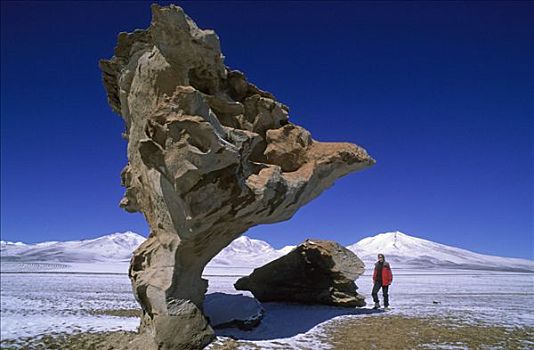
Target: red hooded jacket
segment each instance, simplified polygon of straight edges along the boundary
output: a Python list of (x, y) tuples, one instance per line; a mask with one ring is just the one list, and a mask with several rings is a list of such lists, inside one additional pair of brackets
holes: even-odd
[[(388, 286), (392, 283), (393, 277), (390, 266), (388, 262), (384, 262), (382, 269), (382, 285), (384, 286)], [(376, 282), (377, 278), (377, 266), (375, 263), (375, 268), (373, 274), (373, 282)]]

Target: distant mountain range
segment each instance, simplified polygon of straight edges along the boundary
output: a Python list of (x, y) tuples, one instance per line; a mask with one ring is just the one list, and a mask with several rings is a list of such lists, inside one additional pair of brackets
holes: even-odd
[(133, 251), (145, 240), (145, 237), (133, 232), (130, 231), (122, 233), (114, 233), (93, 239), (74, 241), (51, 241), (34, 244), (27, 244), (19, 242), (0, 241), (0, 256), (3, 261), (36, 262), (54, 262), (71, 263), (76, 262), (80, 263), (114, 261), (129, 261)]
[[(484, 255), (418, 238), (397, 231), (393, 232), (382, 233), (372, 237), (365, 238), (347, 248), (357, 254), (369, 268), (373, 266), (377, 253), (383, 253), (393, 266), (408, 268), (450, 268), (505, 271), (523, 271), (534, 272), (534, 261), (532, 260)], [(3, 262), (41, 262), (72, 263), (125, 262), (129, 261), (132, 251), (146, 239), (142, 236), (131, 231), (122, 233), (115, 233), (94, 239), (77, 241), (58, 242), (58, 241), (29, 244), (0, 241), (0, 256)], [(295, 247), (289, 246), (277, 250), (264, 241), (253, 239), (246, 236), (241, 236), (220, 252), (208, 265), (212, 267), (257, 267), (284, 255)]]
[(248, 267), (259, 267), (286, 254), (296, 246), (290, 246), (277, 250), (266, 242), (261, 240), (252, 239), (246, 236), (241, 236), (236, 239), (228, 246), (222, 250), (219, 254), (210, 261), (209, 266), (225, 266)]
[(397, 231), (378, 234), (376, 236), (365, 238), (354, 244), (346, 247), (357, 255), (365, 262), (373, 262), (377, 260), (377, 253), (383, 253), (388, 261), (397, 266), (420, 267), (449, 268), (478, 269), (489, 270), (534, 271), (534, 261), (525, 259), (503, 257), (479, 254), (471, 251), (446, 245), (415, 237)]

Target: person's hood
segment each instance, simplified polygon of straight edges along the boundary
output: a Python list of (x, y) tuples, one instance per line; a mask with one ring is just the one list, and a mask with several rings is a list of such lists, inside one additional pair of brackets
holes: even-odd
[[(390, 267), (389, 261), (388, 263), (385, 258), (385, 257), (384, 255), (383, 266)], [(375, 263), (375, 267), (377, 267), (378, 266), (380, 262), (378, 261)]]

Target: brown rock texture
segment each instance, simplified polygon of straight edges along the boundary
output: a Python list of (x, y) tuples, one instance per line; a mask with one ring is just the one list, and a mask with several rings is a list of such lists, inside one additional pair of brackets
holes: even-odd
[(255, 269), (251, 275), (239, 279), (234, 285), (237, 290), (250, 290), (256, 298), (264, 303), (273, 301), (284, 302), (313, 303), (349, 307), (360, 307), (366, 305), (364, 297), (357, 293), (357, 287), (354, 282), (364, 271), (365, 265), (354, 253), (334, 241), (318, 240), (307, 240), (289, 253), (259, 268)]
[[(248, 82), (242, 72), (225, 67), (217, 35), (212, 30), (201, 30), (178, 6), (161, 7), (153, 4), (151, 25), (148, 29), (119, 34), (114, 57), (100, 62), (109, 105), (125, 119), (128, 162), (122, 173), (122, 184), (127, 190), (120, 204), (126, 211), (143, 213), (151, 229), (150, 237), (134, 252), (129, 272), (135, 296), (144, 310), (140, 332), (157, 340), (160, 349), (185, 348), (182, 340), (179, 347), (166, 337), (161, 327), (183, 327), (186, 312), (195, 320), (191, 333), (213, 334), (212, 330), (201, 322), (203, 301), (208, 282), (201, 277), (204, 266), (221, 250), (251, 226), (287, 220), (302, 206), (317, 196), (339, 177), (372, 165), (374, 161), (363, 148), (347, 143), (325, 143), (314, 141), (306, 130), (289, 122), (287, 107), (274, 99), (273, 95)], [(202, 347), (211, 337), (191, 336), (191, 348)]]

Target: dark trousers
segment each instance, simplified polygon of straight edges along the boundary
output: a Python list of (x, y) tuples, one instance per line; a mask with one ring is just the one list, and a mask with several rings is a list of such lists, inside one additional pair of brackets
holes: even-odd
[(374, 283), (374, 286), (372, 292), (373, 301), (376, 303), (380, 302), (379, 301), (378, 296), (378, 291), (382, 288), (383, 295), (384, 301), (384, 306), (387, 307), (389, 306), (388, 286), (383, 286), (381, 282), (378, 281)]

